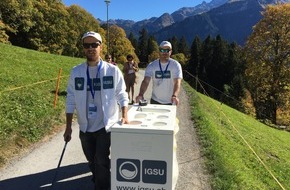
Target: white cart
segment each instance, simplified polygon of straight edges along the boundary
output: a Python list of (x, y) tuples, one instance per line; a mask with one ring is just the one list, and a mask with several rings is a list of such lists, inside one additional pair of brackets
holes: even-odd
[(113, 126), (111, 130), (111, 189), (114, 190), (129, 189), (134, 190), (144, 190), (148, 189), (153, 190), (173, 190), (177, 179), (174, 179), (174, 172), (178, 172), (175, 150), (176, 146), (174, 140), (174, 129), (176, 125), (176, 106), (156, 105), (149, 104), (146, 106), (133, 106), (128, 112), (128, 117), (131, 124), (117, 125)]

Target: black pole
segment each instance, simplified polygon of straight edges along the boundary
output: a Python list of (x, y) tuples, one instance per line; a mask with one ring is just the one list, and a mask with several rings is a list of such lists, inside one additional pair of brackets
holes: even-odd
[(109, 13), (109, 6), (110, 0), (105, 0), (107, 7), (107, 54), (109, 55), (110, 54), (109, 51), (109, 15), (108, 17)]
[(58, 165), (56, 169), (56, 171), (54, 177), (52, 181), (51, 189), (53, 190), (54, 188), (54, 187), (56, 180), (57, 176), (61, 163), (61, 162), (63, 158), (64, 153), (68, 142), (66, 141), (63, 149), (61, 155)]

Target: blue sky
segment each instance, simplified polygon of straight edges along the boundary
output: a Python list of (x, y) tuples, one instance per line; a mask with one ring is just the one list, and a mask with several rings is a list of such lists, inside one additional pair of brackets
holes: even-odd
[[(111, 0), (109, 7), (109, 19), (121, 19), (139, 21), (144, 19), (148, 19), (152, 17), (159, 17), (164, 13), (168, 13), (170, 14), (179, 9), (183, 7), (193, 7), (203, 2), (203, 1), (208, 2), (212, 0)], [(63, 3), (68, 6), (74, 4), (78, 5), (83, 8), (90, 13), (96, 18), (100, 18), (102, 20), (106, 21), (107, 17), (107, 6), (104, 0), (63, 0)]]

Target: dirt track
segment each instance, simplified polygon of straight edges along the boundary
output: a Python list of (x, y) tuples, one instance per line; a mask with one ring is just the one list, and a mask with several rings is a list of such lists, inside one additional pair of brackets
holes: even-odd
[[(54, 177), (56, 170), (64, 145), (63, 136), (62, 138), (63, 130), (45, 142), (38, 145), (32, 150), (24, 156), (9, 164), (0, 171), (0, 190), (28, 190), (51, 189), (51, 183)], [(189, 106), (187, 102), (188, 98), (183, 89), (182, 89), (179, 97), (181, 101), (177, 109), (177, 116), (179, 120), (179, 131), (176, 136), (177, 142), (177, 156), (179, 171), (179, 175), (176, 190), (209, 190), (210, 186), (208, 182), (208, 177), (205, 173), (202, 158), (200, 153), (197, 139), (195, 129), (191, 120)], [(91, 175), (81, 148), (80, 142), (78, 138), (78, 128), (75, 124), (73, 127), (73, 135), (72, 139), (67, 145), (65, 153), (60, 167), (58, 171), (57, 182), (54, 187), (55, 190), (93, 190), (93, 185), (91, 181)], [(144, 71), (140, 70), (138, 79), (138, 83), (136, 86), (135, 95), (139, 92), (140, 83), (143, 78)], [(145, 96), (148, 101), (150, 98), (150, 86)]]

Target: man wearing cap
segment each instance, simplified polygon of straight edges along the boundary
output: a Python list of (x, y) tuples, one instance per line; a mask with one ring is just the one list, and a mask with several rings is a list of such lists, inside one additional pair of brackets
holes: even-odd
[(121, 117), (122, 123), (128, 123), (127, 111), (129, 101), (124, 80), (123, 75), (119, 68), (101, 59), (100, 54), (102, 50), (102, 39), (99, 33), (93, 32), (88, 32), (83, 35), (82, 40), (86, 62), (76, 66), (72, 69), (68, 83), (66, 105), (66, 129), (63, 136), (66, 142), (71, 141), (73, 112), (76, 110), (77, 119), (80, 131), (79, 137), (81, 141), (83, 151), (88, 161), (89, 167), (93, 175), (93, 180), (95, 184), (95, 190), (106, 190), (110, 189), (110, 161), (109, 157), (110, 151), (110, 127), (119, 120), (119, 103), (123, 112)]
[(147, 66), (145, 71), (145, 75), (140, 88), (139, 94), (136, 98), (136, 103), (145, 98), (143, 96), (146, 91), (152, 77), (153, 84), (152, 87), (152, 96), (150, 102), (152, 104), (178, 105), (179, 103), (178, 95), (180, 90), (181, 82), (183, 77), (182, 70), (180, 63), (174, 59), (170, 58), (172, 51), (172, 47), (170, 42), (166, 41), (162, 41), (159, 46), (159, 59), (153, 61)]

